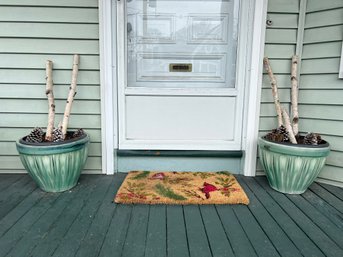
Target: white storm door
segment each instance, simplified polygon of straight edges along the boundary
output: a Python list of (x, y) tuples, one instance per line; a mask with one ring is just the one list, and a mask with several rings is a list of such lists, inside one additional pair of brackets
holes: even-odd
[(118, 56), (118, 99), (119, 121), (119, 149), (220, 150), (241, 150), (243, 89), (236, 86), (235, 78), (238, 29), (238, 0), (128, 0), (118, 2), (118, 32), (117, 36)]

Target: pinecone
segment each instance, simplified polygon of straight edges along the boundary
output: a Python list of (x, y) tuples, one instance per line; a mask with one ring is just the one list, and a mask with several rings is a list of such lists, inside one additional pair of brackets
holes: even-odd
[(63, 134), (61, 129), (59, 128), (55, 128), (53, 131), (53, 142), (59, 142), (64, 140), (63, 138)]
[(289, 138), (288, 133), (286, 129), (282, 124), (281, 126), (277, 128), (272, 130), (271, 132), (266, 135), (266, 139), (277, 142), (288, 142), (289, 140)]
[(283, 136), (283, 141), (285, 142), (289, 141), (289, 134), (286, 128), (282, 125), (280, 126), (276, 129), (278, 134), (284, 135)]
[(39, 143), (43, 142), (43, 137), (44, 133), (42, 129), (43, 128), (37, 127), (33, 129), (30, 134), (26, 137), (25, 141), (27, 142), (34, 143)]
[(75, 138), (80, 137), (85, 134), (84, 130), (81, 128), (79, 129), (73, 133), (72, 138)]
[(316, 145), (320, 144), (322, 140), (320, 135), (321, 134), (315, 133), (310, 132), (312, 133), (307, 133), (304, 138), (304, 144), (311, 145)]

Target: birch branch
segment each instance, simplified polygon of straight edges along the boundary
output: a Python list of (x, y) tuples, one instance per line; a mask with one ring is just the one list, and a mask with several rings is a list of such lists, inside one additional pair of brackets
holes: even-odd
[(47, 60), (46, 65), (46, 92), (45, 92), (48, 99), (49, 110), (48, 113), (48, 122), (45, 139), (47, 141), (52, 141), (53, 139), (54, 120), (55, 114), (55, 107), (53, 89), (53, 83), (52, 74), (53, 62), (49, 60)]
[(276, 112), (277, 114), (278, 126), (279, 128), (282, 124), (283, 126), (282, 115), (281, 106), (278, 93), (277, 81), (273, 73), (268, 57), (265, 57), (263, 60), (265, 70), (266, 70), (270, 79), (271, 86), (272, 90), (272, 93), (275, 105)]
[(290, 121), (290, 118), (285, 108), (282, 108), (282, 115), (284, 120), (285, 126), (286, 129), (289, 135), (289, 138), (292, 144), (297, 144), (297, 142), (294, 134), (292, 128)]
[(296, 55), (295, 54), (292, 58), (291, 77), (291, 84), (292, 86), (291, 93), (292, 115), (293, 116), (292, 123), (292, 124), (294, 135), (297, 135), (299, 130), (298, 129), (299, 116), (298, 111), (298, 85), (297, 72), (298, 60), (298, 56)]
[(65, 138), (67, 131), (68, 123), (71, 111), (73, 101), (76, 94), (77, 79), (79, 63), (79, 55), (75, 54), (73, 58), (73, 65), (72, 74), (71, 85), (69, 89), (69, 93), (68, 98), (66, 104), (63, 120), (62, 124), (62, 128), (63, 138)]

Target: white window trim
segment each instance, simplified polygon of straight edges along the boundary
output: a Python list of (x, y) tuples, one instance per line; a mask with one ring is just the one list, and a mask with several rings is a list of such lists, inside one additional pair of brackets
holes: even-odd
[[(99, 33), (100, 67), (100, 80), (101, 102), (101, 132), (102, 154), (101, 152), (102, 160), (102, 173), (107, 174), (114, 174), (115, 170), (115, 164), (114, 149), (117, 148), (117, 123), (115, 117), (117, 112), (116, 79), (116, 53), (113, 51), (115, 42), (115, 34), (112, 30), (116, 25), (116, 12), (113, 11), (112, 0), (98, 0), (99, 10)], [(113, 5), (115, 5), (117, 1), (113, 1)]]
[[(99, 0), (99, 23), (100, 33), (99, 37), (100, 51), (100, 72), (101, 106), (102, 158), (102, 171), (106, 174), (112, 174), (116, 171), (115, 166), (114, 150), (117, 146), (118, 138), (117, 134), (118, 130), (117, 118), (117, 86), (116, 61), (115, 45), (116, 17), (116, 0)], [(243, 2), (249, 6), (248, 15), (254, 19), (249, 21), (248, 28), (247, 38), (245, 39), (247, 48), (247, 60), (246, 64), (245, 81), (247, 90), (245, 99), (249, 104), (245, 110), (243, 148), (245, 152), (243, 174), (246, 176), (254, 176), (256, 172), (257, 140), (258, 136), (261, 86), (262, 88), (262, 62), (264, 51), (265, 24), (268, 0), (251, 0)]]
[(340, 63), (339, 74), (339, 78), (342, 79), (343, 79), (343, 42), (342, 42), (341, 57)]
[(251, 35), (250, 43), (250, 57), (248, 63), (248, 67), (250, 67), (246, 76), (247, 82), (246, 88), (248, 89), (245, 100), (248, 104), (245, 113), (245, 132), (243, 145), (244, 149), (243, 164), (243, 174), (246, 176), (256, 176), (257, 144), (259, 128), (260, 102), (261, 98), (263, 63), (264, 48), (265, 42), (266, 21), (268, 0), (256, 0), (253, 9), (253, 21), (249, 35)]

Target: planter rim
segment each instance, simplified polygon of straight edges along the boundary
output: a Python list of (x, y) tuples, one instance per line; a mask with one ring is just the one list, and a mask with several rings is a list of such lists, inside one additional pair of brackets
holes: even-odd
[(264, 148), (272, 152), (296, 156), (313, 157), (327, 157), (330, 151), (330, 147), (329, 143), (325, 141), (325, 144), (315, 145), (317, 146), (311, 145), (307, 145), (301, 144), (301, 145), (286, 143), (273, 142), (264, 138), (265, 137), (261, 137), (258, 139), (258, 143), (261, 148)]
[(84, 145), (89, 143), (90, 139), (89, 135), (86, 133), (80, 137), (65, 141), (61, 142), (41, 143), (28, 143), (23, 140), (25, 137), (21, 138), (16, 142), (16, 146), (18, 151), (20, 154), (37, 155), (44, 155), (64, 153), (74, 151), (80, 149), (84, 147)]

